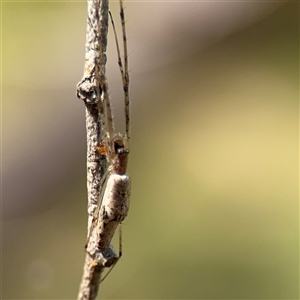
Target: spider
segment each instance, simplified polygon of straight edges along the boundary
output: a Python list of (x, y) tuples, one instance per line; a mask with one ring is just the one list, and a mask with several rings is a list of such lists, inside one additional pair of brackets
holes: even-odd
[[(93, 218), (92, 224), (85, 247), (87, 252), (93, 257), (96, 252), (104, 253), (110, 246), (111, 241), (117, 228), (126, 217), (129, 211), (130, 195), (130, 177), (126, 172), (129, 152), (130, 150), (130, 113), (128, 63), (127, 44), (123, 0), (119, 0), (120, 4), (120, 14), (122, 29), (124, 58), (121, 60), (120, 50), (115, 25), (111, 13), (109, 12), (114, 33), (117, 50), (118, 60), (123, 86), (125, 109), (125, 135), (119, 133), (115, 133), (113, 117), (109, 98), (107, 81), (104, 70), (105, 66), (101, 43), (99, 40), (100, 54), (99, 60), (100, 62), (100, 70), (95, 63), (96, 79), (98, 83), (96, 92), (98, 99), (97, 103), (99, 114), (99, 119), (101, 123), (103, 133), (102, 138), (96, 150), (101, 156), (105, 156), (109, 165), (100, 185), (103, 187), (100, 195), (100, 199)], [(111, 268), (102, 280), (103, 281), (110, 272), (122, 255), (121, 230), (120, 225), (119, 252), (119, 256), (110, 264)], [(95, 229), (99, 241), (96, 245), (90, 242), (90, 238), (94, 229)]]

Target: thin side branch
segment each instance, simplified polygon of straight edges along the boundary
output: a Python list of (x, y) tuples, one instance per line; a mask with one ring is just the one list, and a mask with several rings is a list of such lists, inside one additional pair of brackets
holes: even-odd
[[(90, 231), (94, 215), (99, 199), (101, 188), (101, 179), (104, 175), (106, 167), (106, 160), (101, 160), (100, 155), (96, 152), (96, 147), (99, 146), (99, 141), (101, 134), (101, 122), (99, 122), (99, 108), (97, 104), (100, 96), (100, 85), (97, 73), (101, 64), (100, 59), (106, 61), (105, 50), (106, 52), (108, 24), (108, 0), (88, 0), (87, 17), (86, 45), (85, 64), (83, 77), (77, 86), (77, 96), (84, 101), (86, 108), (87, 153), (87, 181), (88, 203), (88, 234)], [(98, 293), (101, 277), (104, 267), (108, 266), (113, 263), (116, 255), (110, 246), (105, 253), (101, 253), (101, 259), (97, 258), (97, 262), (87, 253), (86, 255), (82, 279), (77, 299), (80, 300), (87, 300), (96, 299)], [(91, 242), (98, 243), (91, 238)]]

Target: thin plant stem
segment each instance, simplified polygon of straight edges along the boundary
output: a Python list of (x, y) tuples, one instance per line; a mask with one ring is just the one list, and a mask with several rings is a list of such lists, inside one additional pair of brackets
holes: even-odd
[[(102, 133), (101, 124), (99, 120), (99, 109), (98, 102), (100, 94), (99, 88), (100, 86), (99, 79), (96, 73), (100, 68), (100, 58), (106, 61), (105, 53), (107, 44), (108, 20), (108, 0), (87, 0), (87, 21), (85, 57), (84, 75), (77, 87), (77, 96), (84, 102), (86, 110), (87, 151), (87, 182), (88, 204), (88, 233), (90, 232), (95, 212), (97, 208), (101, 190), (101, 179), (106, 171), (106, 161), (102, 159), (96, 149), (99, 145), (99, 141)], [(83, 274), (77, 299), (80, 300), (89, 300), (96, 299), (99, 290), (101, 279), (101, 275), (105, 267), (109, 265), (109, 261), (115, 259), (116, 255), (109, 246), (103, 258), (96, 263), (89, 253), (86, 253)], [(97, 245), (96, 237), (90, 239)]]

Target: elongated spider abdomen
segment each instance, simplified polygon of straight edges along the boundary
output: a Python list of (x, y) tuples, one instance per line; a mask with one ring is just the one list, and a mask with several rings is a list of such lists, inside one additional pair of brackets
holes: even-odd
[(121, 175), (115, 174), (111, 174), (108, 179), (107, 182), (100, 211), (101, 220), (104, 221), (98, 229), (97, 234), (101, 237), (100, 242), (98, 246), (100, 251), (102, 251), (108, 247), (118, 225), (125, 219), (128, 214), (130, 202), (131, 184), (130, 176), (127, 174)]

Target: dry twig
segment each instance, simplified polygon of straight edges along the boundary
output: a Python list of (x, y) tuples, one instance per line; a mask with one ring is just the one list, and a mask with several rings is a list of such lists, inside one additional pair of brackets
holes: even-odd
[[(101, 133), (101, 124), (98, 119), (99, 112), (98, 111), (97, 101), (99, 94), (99, 79), (96, 75), (96, 71), (100, 69), (100, 57), (105, 58), (105, 54), (107, 42), (108, 20), (108, 0), (88, 0), (87, 18), (86, 47), (84, 75), (77, 87), (77, 96), (84, 101), (86, 108), (87, 151), (87, 180), (88, 202), (88, 233), (90, 231), (95, 210), (100, 196), (101, 186), (101, 180), (106, 170), (106, 161), (102, 160), (98, 152), (96, 151)], [(113, 264), (117, 256), (111, 247), (107, 247), (107, 251), (101, 253), (101, 258), (96, 262), (87, 252), (85, 260), (83, 275), (77, 300), (96, 299), (101, 279), (101, 275), (104, 268)]]

